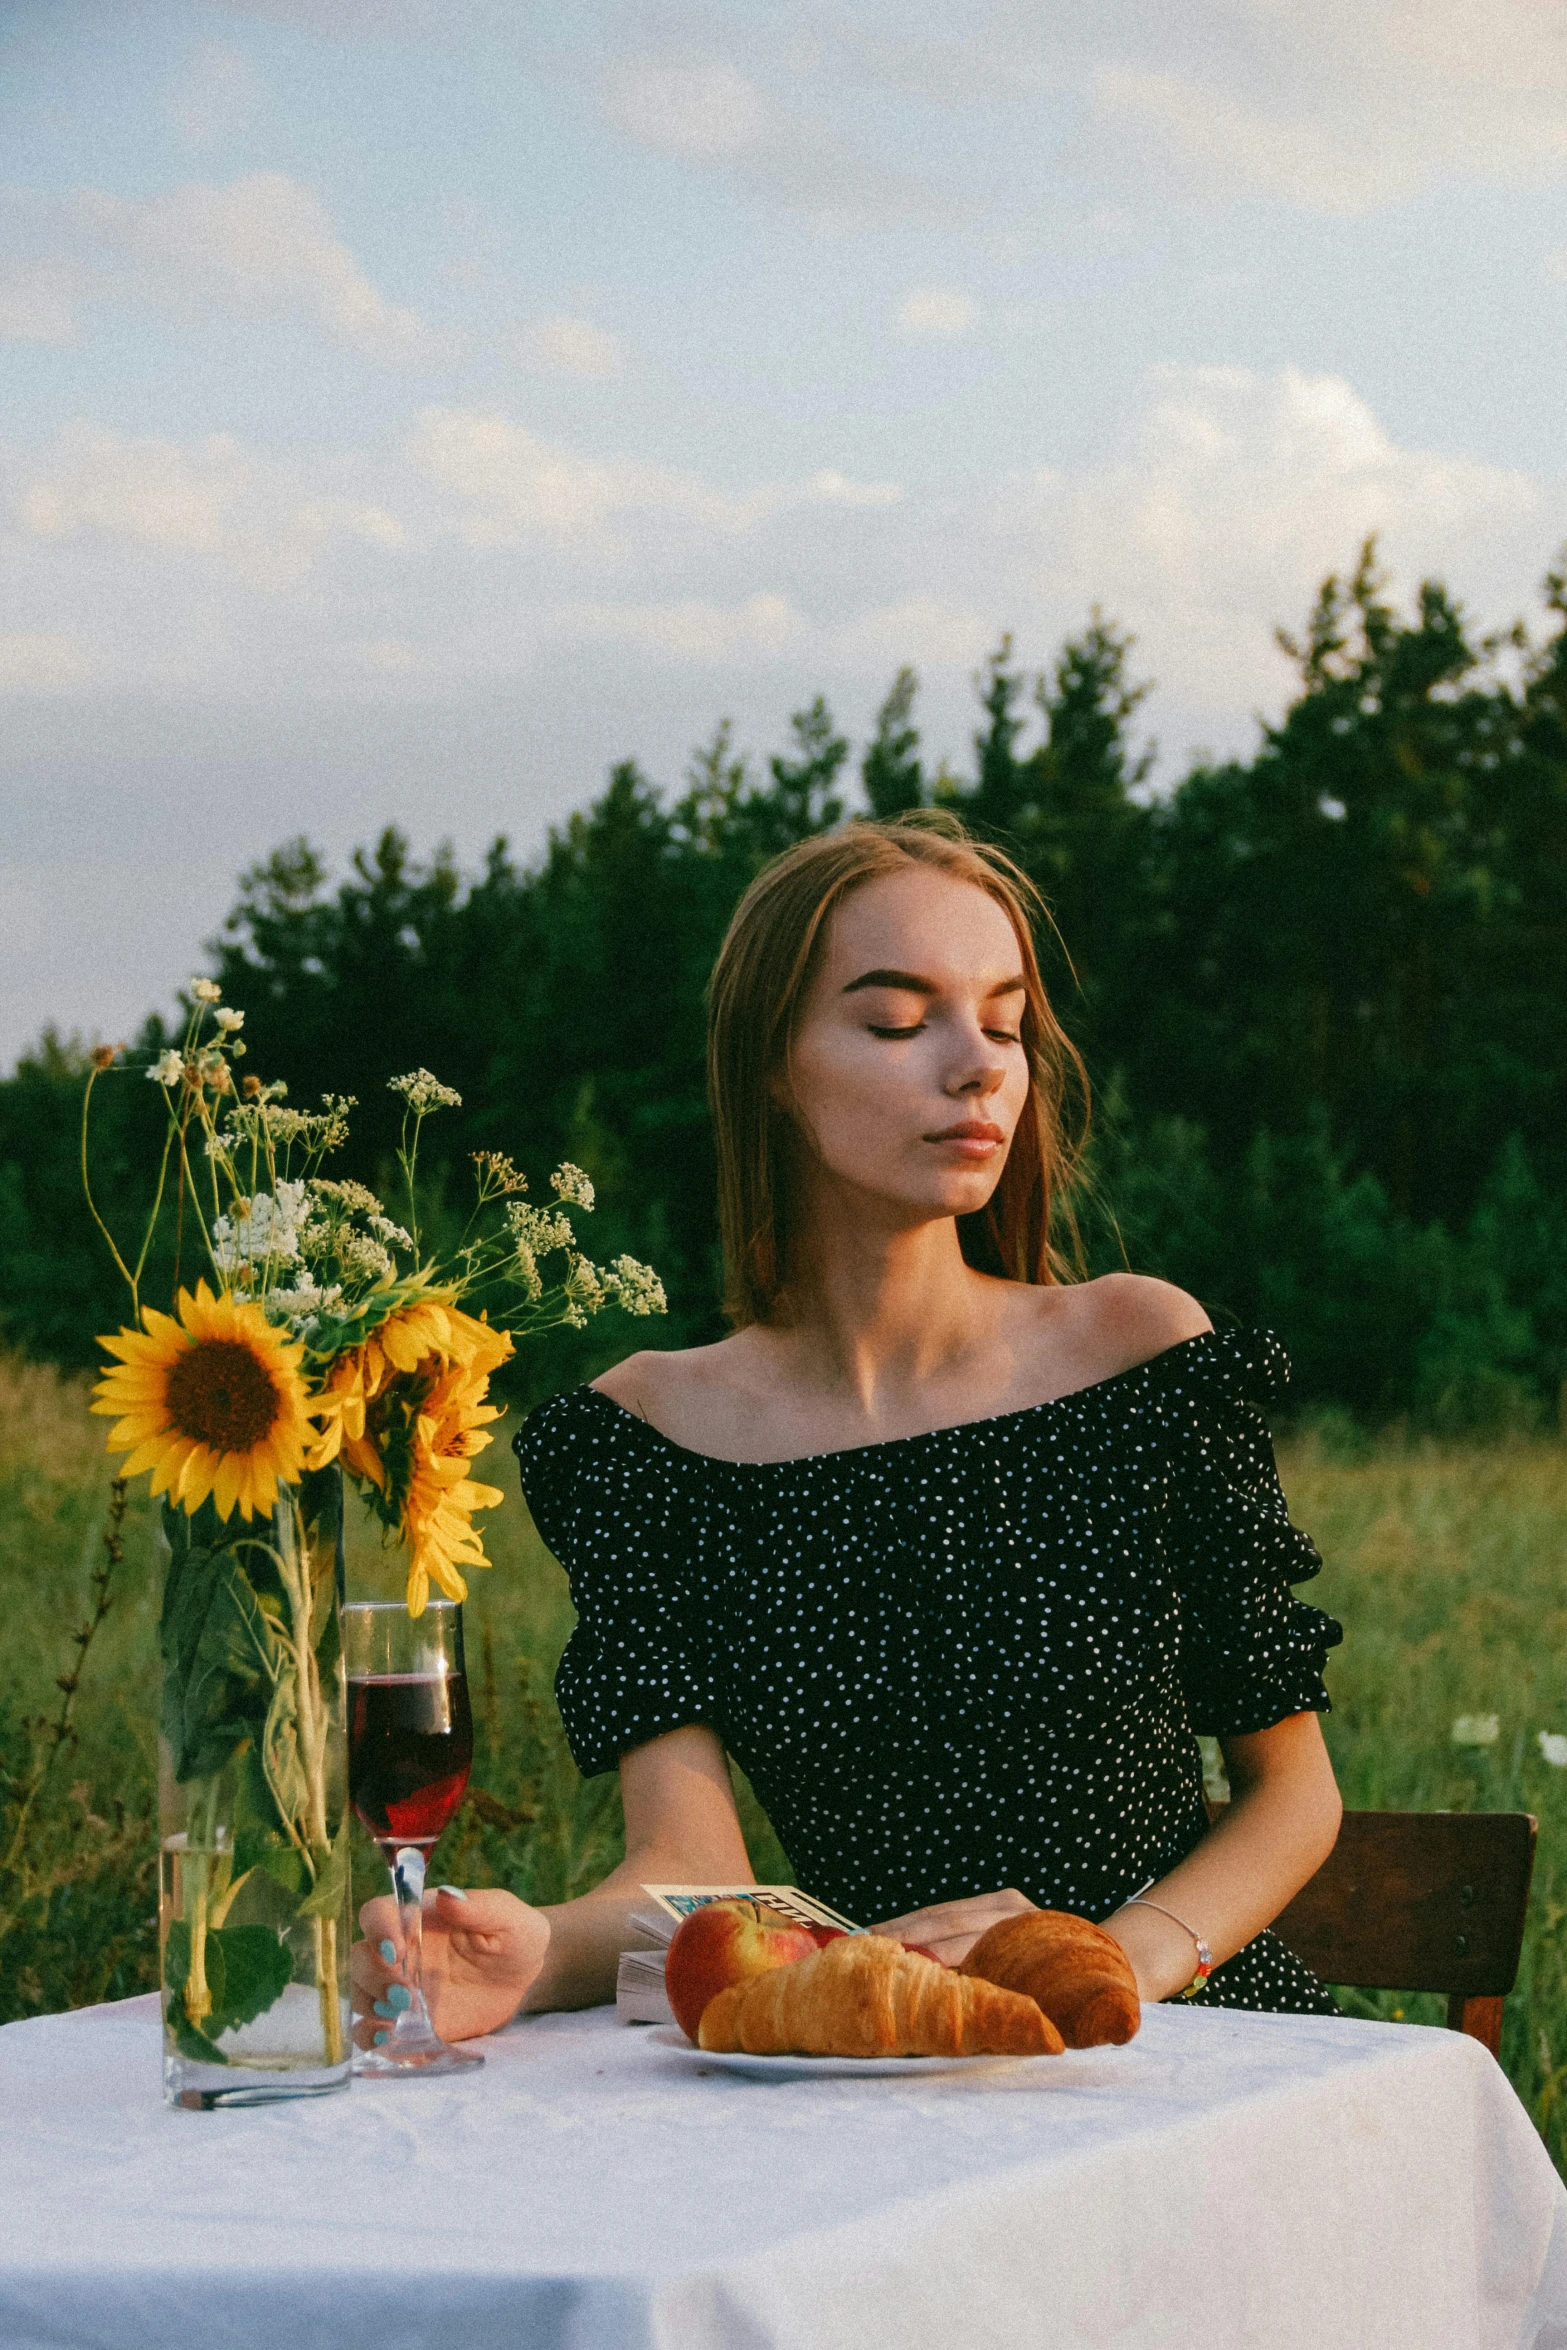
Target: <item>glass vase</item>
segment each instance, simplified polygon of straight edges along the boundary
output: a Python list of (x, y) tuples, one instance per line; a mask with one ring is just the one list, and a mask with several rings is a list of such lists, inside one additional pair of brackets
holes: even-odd
[(193, 1515), (165, 1506), (168, 1567), (161, 1623), (160, 1818), (160, 1931), (166, 2103), (201, 2109), (344, 2089), (350, 2080), (348, 1965), (351, 1925), (344, 1679), (340, 1635), (343, 1491), (340, 1473), (331, 1469), (282, 1488), (269, 1518), (220, 1520), (210, 1501)]

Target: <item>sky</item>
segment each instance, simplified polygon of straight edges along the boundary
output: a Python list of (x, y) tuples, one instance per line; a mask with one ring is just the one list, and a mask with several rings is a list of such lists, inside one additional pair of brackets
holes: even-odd
[(498, 833), (523, 857), (627, 755), (669, 787), (722, 716), (759, 763), (819, 690), (858, 747), (898, 667), (916, 667), (927, 755), (965, 765), (975, 724), (972, 675), (1005, 630), (1034, 671), (1100, 606), (1129, 631), (1166, 782), (1197, 753), (1247, 753), (1291, 686), (1275, 637), (1373, 530), (1397, 592), (1439, 575), (1486, 626), (1539, 612), (1538, 584), (1567, 536), (1560, 412), (1567, 305), (1567, 12), (1554, 0), (1002, 0), (593, 5), (590, 0), (0, 0), (0, 1066), (45, 1026), (115, 1040), (196, 970), (246, 868), (301, 833), (340, 866), (388, 822), (473, 864)]

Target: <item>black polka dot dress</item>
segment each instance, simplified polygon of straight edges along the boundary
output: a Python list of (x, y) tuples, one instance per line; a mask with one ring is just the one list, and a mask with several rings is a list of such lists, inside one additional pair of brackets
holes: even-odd
[[(1313, 1543), (1289, 1522), (1261, 1407), (1283, 1390), (1288, 1358), (1272, 1335), (1207, 1332), (1138, 1367), (1043, 1405), (911, 1437), (777, 1463), (733, 1464), (681, 1447), (592, 1387), (560, 1395), (533, 1411), (513, 1442), (536, 1526), (568, 1574), (578, 1619), (555, 1682), (568, 1740), (585, 1775), (610, 1770), (627, 1750), (682, 1725), (709, 1724), (752, 1780), (802, 1886), (862, 1923), (1011, 1885), (1037, 1903), (1101, 1919), (1186, 1855), (1207, 1828), (1196, 1734), (1243, 1734), (1328, 1703), (1321, 1667), (1341, 1627), (1290, 1594), (1321, 1565)], [(1217, 1970), (1201, 1996), (1210, 2004), (1333, 2013), (1328, 1993), (1266, 1933)]]

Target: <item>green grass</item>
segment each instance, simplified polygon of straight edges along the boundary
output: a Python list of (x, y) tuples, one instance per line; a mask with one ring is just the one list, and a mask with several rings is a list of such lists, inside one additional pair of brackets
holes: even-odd
[[(1567, 1445), (1540, 1439), (1493, 1446), (1358, 1446), (1328, 1432), (1285, 1444), (1280, 1461), (1294, 1515), (1315, 1535), (1328, 1564), (1308, 1595), (1344, 1619), (1347, 1639), (1329, 1668), (1336, 1709), (1325, 1726), (1347, 1804), (1370, 1808), (1529, 1809), (1540, 1817), (1540, 1847), (1523, 1968), (1506, 2017), (1502, 2060), (1562, 2169), (1567, 2170), (1567, 1941), (1567, 1773), (1543, 1761), (1536, 1734), (1567, 1728)], [(110, 1612), (88, 1650), (69, 1739), (51, 1762), (20, 1853), (0, 1874), (0, 2020), (127, 1994), (155, 1981), (154, 1866), (159, 1547), (154, 1514), (141, 1491), (132, 1496)], [(477, 1578), (467, 1626), (477, 1737), (473, 1791), (436, 1855), (439, 1872), (457, 1881), (499, 1883), (532, 1900), (554, 1901), (591, 1886), (620, 1855), (621, 1820), (614, 1778), (582, 1782), (565, 1750), (549, 1691), (571, 1617), (564, 1579), (513, 1503), (488, 1522), (494, 1570)], [(84, 1387), (36, 1366), (0, 1362), (0, 1826), (3, 1864), (20, 1788), (48, 1752), (61, 1692), (100, 1557), (110, 1487), (99, 1425), (86, 1416)], [(788, 1868), (753, 1797), (741, 1788), (743, 1815), (758, 1874), (780, 1877)], [(1440, 2021), (1436, 1998), (1346, 1994), (1353, 2011)], [(1497, 1714), (1499, 1740), (1479, 1751), (1454, 1747), (1450, 1728), (1460, 1715)], [(355, 1890), (379, 1890), (379, 1866), (367, 1845)]]

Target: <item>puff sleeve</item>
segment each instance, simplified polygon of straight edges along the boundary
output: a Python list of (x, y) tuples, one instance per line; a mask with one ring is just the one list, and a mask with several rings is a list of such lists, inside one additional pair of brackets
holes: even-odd
[(1330, 1615), (1295, 1599), (1290, 1588), (1318, 1574), (1322, 1560), (1310, 1538), (1290, 1523), (1262, 1407), (1280, 1399), (1288, 1383), (1288, 1355), (1272, 1333), (1216, 1334), (1210, 1346), (1172, 1350), (1162, 1400), (1169, 1451), (1165, 1541), (1180, 1598), (1180, 1667), (1194, 1731), (1210, 1736), (1244, 1735), (1299, 1712), (1331, 1709), (1322, 1677), (1327, 1651), (1342, 1639), (1342, 1628)]
[(692, 1528), (678, 1505), (678, 1481), (649, 1480), (619, 1424), (627, 1415), (596, 1390), (585, 1388), (554, 1397), (531, 1413), (513, 1440), (526, 1499), (540, 1536), (566, 1571), (578, 1619), (556, 1671), (556, 1696), (571, 1753), (585, 1777), (613, 1769), (625, 1752), (669, 1730), (696, 1723), (717, 1723), (717, 1698), (708, 1640), (684, 1576)]

